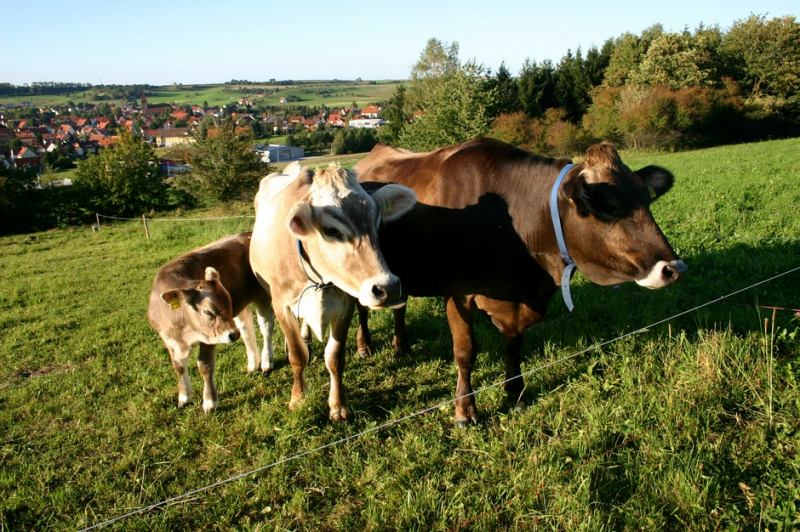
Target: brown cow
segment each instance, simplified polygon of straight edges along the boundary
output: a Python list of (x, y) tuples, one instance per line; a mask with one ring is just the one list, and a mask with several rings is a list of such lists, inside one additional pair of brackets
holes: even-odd
[[(274, 319), (268, 296), (256, 279), (249, 265), (250, 232), (225, 237), (213, 243), (180, 256), (158, 270), (150, 295), (148, 318), (151, 325), (158, 332), (167, 348), (178, 377), (178, 406), (183, 406), (192, 400), (192, 387), (188, 372), (188, 356), (193, 346), (199, 342), (198, 368), (204, 380), (203, 409), (207, 412), (214, 410), (218, 402), (218, 395), (214, 381), (215, 361), (215, 344), (231, 344), (241, 335), (245, 343), (248, 357), (247, 371), (254, 372), (260, 366), (263, 372), (273, 368), (272, 334)], [(262, 354), (258, 353), (250, 304), (256, 307), (264, 344)]]
[(316, 174), (293, 163), (280, 174), (272, 174), (262, 179), (255, 201), (256, 219), (250, 251), (250, 261), (255, 275), (271, 296), (274, 310), (285, 336), (289, 360), (293, 370), (294, 382), (289, 406), (293, 409), (304, 399), (306, 390), (304, 370), (308, 362), (308, 349), (302, 338), (300, 320), (303, 330), (311, 330), (321, 341), (330, 325), (331, 333), (325, 351), (325, 362), (331, 377), (329, 403), (331, 420), (348, 419), (351, 415), (342, 384), (346, 338), (356, 299), (363, 305), (372, 308), (390, 308), (404, 305), (398, 278), (389, 271), (378, 246), (377, 233), (380, 222), (397, 219), (414, 205), (414, 191), (398, 185), (388, 185), (370, 195), (363, 190), (353, 172), (332, 166)]
[[(506, 337), (506, 391), (511, 404), (520, 401), (524, 386), (519, 363), (523, 331), (543, 318), (550, 298), (562, 284), (565, 300), (570, 307), (569, 282), (573, 263), (588, 279), (603, 286), (631, 281), (648, 288), (661, 288), (678, 280), (687, 268), (674, 252), (651, 215), (649, 203), (672, 187), (674, 176), (666, 170), (652, 165), (634, 172), (624, 165), (614, 147), (607, 142), (590, 147), (583, 163), (568, 166), (569, 160), (544, 158), (491, 139), (479, 139), (427, 153), (415, 153), (379, 145), (356, 167), (367, 190), (375, 183), (399, 183), (415, 190), (419, 203), (403, 218), (384, 227), (380, 233), (382, 250), (390, 268), (402, 279), (404, 292), (415, 296), (444, 296), (458, 373), (454, 419), (459, 426), (478, 421), (470, 374), (476, 358), (473, 313), (483, 310)], [(395, 347), (407, 346), (403, 322), (404, 310), (396, 311)], [(365, 311), (360, 313), (359, 352), (370, 348)], [(563, 228), (562, 253), (555, 233)]]

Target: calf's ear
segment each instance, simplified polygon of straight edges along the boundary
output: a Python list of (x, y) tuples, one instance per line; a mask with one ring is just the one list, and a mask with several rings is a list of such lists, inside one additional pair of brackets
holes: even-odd
[(313, 228), (313, 214), (311, 206), (305, 202), (299, 202), (291, 210), (287, 218), (287, 229), (297, 238), (304, 239)]
[(181, 307), (182, 304), (190, 304), (192, 299), (191, 290), (181, 289), (177, 288), (162, 292), (161, 296), (162, 300), (169, 304), (171, 309), (175, 310)]
[(672, 173), (662, 167), (651, 165), (636, 171), (636, 174), (640, 176), (647, 186), (652, 201), (659, 197), (671, 189), (674, 183), (674, 177)]
[(376, 203), (381, 212), (381, 218), (383, 222), (388, 222), (399, 218), (411, 210), (416, 203), (416, 196), (413, 190), (405, 186), (394, 184), (388, 184), (376, 190), (369, 192), (371, 196)]
[(218, 281), (220, 277), (218, 271), (214, 268), (209, 266), (205, 270), (205, 280), (210, 281)]

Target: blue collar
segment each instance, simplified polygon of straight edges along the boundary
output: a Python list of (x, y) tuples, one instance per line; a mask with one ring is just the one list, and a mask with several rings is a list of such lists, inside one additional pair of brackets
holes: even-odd
[(571, 298), (570, 289), (570, 281), (576, 267), (574, 262), (569, 255), (566, 247), (559, 214), (557, 197), (560, 186), (567, 173), (575, 165), (571, 164), (567, 164), (561, 171), (556, 180), (551, 193), (550, 200), (550, 211), (557, 242), (562, 259), (566, 264), (561, 277), (561, 286), (563, 299), (567, 307), (570, 312), (575, 308)]

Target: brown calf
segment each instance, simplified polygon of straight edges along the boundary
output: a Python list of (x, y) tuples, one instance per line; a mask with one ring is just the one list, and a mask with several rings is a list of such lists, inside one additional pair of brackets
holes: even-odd
[[(178, 378), (178, 407), (191, 401), (192, 387), (188, 374), (188, 356), (193, 346), (199, 343), (198, 367), (204, 381), (203, 408), (207, 413), (217, 408), (218, 396), (214, 381), (215, 359), (215, 345), (232, 343), (242, 336), (248, 355), (247, 372), (255, 372), (260, 365), (263, 372), (273, 368), (273, 352), (271, 342), (274, 319), (268, 295), (255, 278), (249, 264), (250, 232), (225, 237), (213, 243), (180, 256), (164, 266), (157, 272), (150, 296), (148, 318), (151, 325), (159, 334), (168, 350)], [(249, 304), (255, 305), (264, 343), (263, 352), (259, 355)]]

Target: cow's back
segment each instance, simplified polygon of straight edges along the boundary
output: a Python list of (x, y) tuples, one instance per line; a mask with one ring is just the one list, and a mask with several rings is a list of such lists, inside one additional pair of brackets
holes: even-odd
[(532, 302), (541, 300), (542, 284), (548, 295), (555, 285), (530, 253), (531, 241), (544, 211), (528, 212), (526, 198), (532, 194), (546, 194), (546, 186), (530, 182), (530, 176), (540, 169), (544, 172), (553, 159), (538, 158), (523, 151), (489, 139), (481, 139), (419, 155), (381, 145), (358, 165), (359, 179), (366, 184), (395, 182), (413, 188), (417, 194), (418, 202), (414, 209), (398, 221), (386, 225), (381, 232), (381, 247), (390, 269), (400, 277), (407, 293), (420, 296), (457, 294), (480, 294), (502, 300)]

